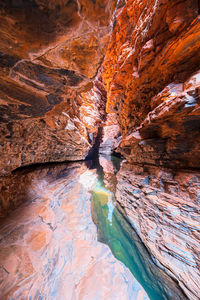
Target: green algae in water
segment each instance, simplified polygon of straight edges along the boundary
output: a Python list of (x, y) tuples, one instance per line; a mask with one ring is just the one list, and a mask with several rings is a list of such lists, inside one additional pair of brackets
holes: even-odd
[(138, 281), (146, 291), (151, 300), (159, 300), (174, 299), (181, 300), (186, 299), (177, 285), (166, 273), (156, 266), (147, 250), (134, 230), (117, 208), (113, 204), (114, 195), (104, 187), (102, 173), (100, 173), (100, 179), (97, 184), (95, 189), (93, 191), (93, 201), (92, 199), (93, 214), (98, 231), (98, 237), (100, 241), (108, 245), (115, 257), (126, 265)]

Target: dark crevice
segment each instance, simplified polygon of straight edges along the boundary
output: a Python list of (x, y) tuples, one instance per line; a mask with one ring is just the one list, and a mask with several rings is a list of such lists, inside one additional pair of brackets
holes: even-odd
[(94, 167), (98, 164), (99, 148), (102, 140), (103, 128), (104, 127), (99, 127), (98, 130), (97, 137), (96, 135), (95, 141), (86, 158), (87, 162), (88, 160), (92, 160), (93, 162), (93, 167)]
[(35, 163), (27, 165), (21, 166), (13, 170), (11, 173), (14, 174), (18, 173), (20, 171), (32, 171), (36, 169), (39, 169), (45, 167), (53, 167), (59, 165), (68, 164), (77, 162), (81, 162), (85, 160), (79, 160), (73, 161), (69, 160), (71, 161), (63, 160), (65, 161), (59, 161), (38, 163)]

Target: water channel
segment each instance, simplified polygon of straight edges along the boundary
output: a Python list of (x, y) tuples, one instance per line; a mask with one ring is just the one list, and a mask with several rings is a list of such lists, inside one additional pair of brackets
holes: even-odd
[[(92, 208), (94, 221), (97, 225), (98, 235), (98, 239), (109, 246), (114, 256), (128, 267), (132, 274), (143, 287), (151, 300), (178, 299), (183, 299), (185, 295), (181, 295), (180, 291), (177, 285), (164, 271), (157, 267), (148, 251), (143, 244), (139, 237), (117, 207), (114, 193), (105, 187), (104, 180), (107, 184), (109, 182), (105, 178), (104, 169), (99, 165), (98, 170), (99, 179), (93, 191)], [(120, 159), (116, 157), (104, 157), (104, 163), (106, 159), (109, 164), (113, 163), (113, 168), (110, 168), (111, 172), (117, 173), (120, 163)], [(114, 177), (110, 180), (114, 181)]]

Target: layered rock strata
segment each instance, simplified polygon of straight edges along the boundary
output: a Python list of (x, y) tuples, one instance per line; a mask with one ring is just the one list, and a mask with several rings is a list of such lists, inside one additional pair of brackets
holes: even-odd
[(140, 126), (135, 129), (131, 134), (124, 138), (120, 146), (121, 152), (127, 159), (130, 162), (164, 166), (175, 168), (182, 168), (199, 169), (200, 165), (200, 95), (200, 74), (199, 72), (190, 77), (185, 83), (171, 83), (151, 100), (155, 108), (150, 111)]
[[(28, 295), (41, 296), (34, 286), (39, 285), (40, 270), (48, 270), (44, 285), (39, 289), (54, 296), (61, 295), (56, 289), (49, 287), (47, 282), (55, 279), (57, 275), (48, 276), (55, 267), (46, 263), (47, 252), (51, 261), (54, 257), (54, 245), (48, 250), (56, 221), (62, 227), (59, 217), (61, 197), (59, 191), (64, 192), (62, 183), (58, 188), (50, 184), (49, 190), (35, 203), (33, 195), (25, 197), (23, 187), (26, 183), (32, 187), (32, 175), (23, 177), (18, 181), (16, 173), (12, 176), (8, 175), (11, 171), (21, 166), (52, 161), (77, 160), (84, 159), (93, 148), (98, 146), (100, 135), (99, 126), (104, 118), (104, 105), (107, 91), (107, 111), (109, 115), (105, 124), (103, 143), (100, 152), (111, 152), (119, 143), (118, 149), (127, 160), (122, 166), (117, 176), (117, 202), (155, 259), (156, 263), (176, 279), (189, 299), (199, 299), (199, 221), (199, 175), (198, 170), (200, 166), (200, 75), (199, 71), (200, 55), (200, 5), (198, 0), (147, 0), (143, 1), (135, 0), (119, 1), (115, 13), (115, 20), (111, 23), (116, 1), (62, 0), (53, 1), (39, 0), (28, 1), (0, 1), (0, 128), (1, 132), (0, 149), (1, 154), (0, 174), (5, 176), (2, 183), (1, 214), (3, 215), (31, 197), (31, 202), (23, 209), (16, 212), (15, 219), (10, 218), (3, 226), (1, 259), (4, 297), (14, 294), (22, 299)], [(62, 265), (63, 253), (56, 252), (56, 260), (59, 255), (57, 271)], [(106, 51), (106, 55), (103, 67), (103, 76), (106, 92), (103, 87), (100, 68)], [(56, 206), (48, 199), (48, 192), (57, 200)], [(107, 52), (106, 47), (112, 24), (113, 31)], [(43, 190), (46, 185), (46, 180), (42, 177), (40, 183)], [(41, 212), (37, 209), (40, 202), (46, 205)], [(67, 287), (73, 295), (76, 284)], [(11, 192), (16, 190), (21, 185), (15, 198)], [(71, 244), (60, 245), (70, 250)], [(38, 262), (39, 271), (35, 262), (31, 260), (31, 256)], [(119, 140), (118, 124), (122, 136)], [(115, 181), (111, 188), (115, 191)], [(78, 221), (82, 212), (78, 211)], [(110, 175), (107, 169), (108, 182)], [(32, 252), (27, 254), (29, 247)], [(56, 281), (58, 286), (63, 284)], [(62, 293), (66, 288), (61, 287)], [(40, 260), (41, 256), (45, 264)]]
[[(139, 168), (134, 169), (132, 165), (127, 166), (124, 162), (121, 169), (118, 174), (120, 159), (113, 156), (99, 156), (99, 162), (103, 170), (103, 181), (107, 189), (108, 202), (106, 206), (105, 199), (106, 189), (98, 186), (97, 190), (92, 192), (102, 193), (98, 200), (102, 203), (101, 208), (96, 209), (95, 213), (99, 214), (99, 209), (103, 211), (99, 216), (98, 232), (100, 237), (100, 240), (108, 244), (117, 258), (125, 263), (132, 272), (134, 276), (142, 282), (143, 286), (147, 291), (151, 299), (156, 300), (160, 299), (183, 300), (188, 298), (178, 284), (177, 280), (173, 280), (174, 276), (170, 272), (167, 274), (164, 267), (154, 259), (155, 258), (150, 251), (150, 247), (147, 248), (138, 235), (135, 230), (141, 235), (141, 231), (146, 236), (150, 235), (151, 241), (157, 247), (161, 246), (159, 241), (155, 240), (156, 233), (159, 236), (159, 229), (162, 230), (162, 225), (167, 223), (158, 220), (157, 227), (150, 228), (149, 224), (153, 223), (155, 219), (152, 218), (152, 214), (148, 213), (147, 200), (144, 204), (142, 192), (153, 196), (155, 192), (150, 186), (150, 178), (147, 186), (147, 173), (140, 167), (141, 173), (137, 172)], [(160, 172), (164, 184), (167, 185), (167, 172)], [(102, 216), (106, 215), (106, 208), (108, 211), (107, 220), (102, 225)], [(145, 218), (149, 218), (147, 228), (143, 229), (146, 225)], [(137, 201), (132, 199), (131, 193), (136, 196)], [(141, 230), (137, 230), (138, 219), (140, 226)], [(123, 217), (129, 215), (128, 221)], [(196, 239), (195, 246), (197, 250), (198, 245)], [(143, 192), (140, 190), (142, 185), (144, 186)], [(182, 260), (186, 259), (182, 252)], [(198, 279), (198, 273), (195, 268), (196, 276)], [(196, 185), (194, 184), (192, 190), (194, 190)], [(116, 194), (118, 202), (116, 204), (116, 198)], [(174, 257), (179, 254), (174, 253)], [(160, 215), (155, 214), (157, 218)], [(130, 183), (127, 184), (128, 178)], [(170, 187), (169, 181), (167, 186)], [(141, 194), (141, 198), (137, 196)], [(194, 270), (190, 269), (191, 273)], [(131, 208), (133, 204), (134, 209)], [(105, 224), (107, 222), (107, 229)], [(178, 226), (176, 227), (178, 233)], [(118, 186), (116, 184), (118, 180)], [(172, 211), (172, 205), (170, 211)], [(133, 215), (133, 221), (131, 217)], [(155, 235), (153, 231), (155, 229)], [(164, 257), (166, 256), (164, 252)]]
[[(83, 106), (88, 107), (88, 103), (83, 104), (82, 93), (88, 92), (93, 86), (93, 82), (101, 65), (104, 56), (110, 30), (110, 22), (115, 6), (115, 1), (94, 2), (88, 1), (56, 1), (35, 0), (31, 1), (0, 1), (0, 80), (0, 122), (1, 137), (0, 148), (1, 153), (0, 174), (6, 174), (18, 167), (30, 164), (54, 161), (75, 160), (84, 159), (93, 144), (90, 139), (82, 117)], [(99, 121), (97, 116), (91, 111), (91, 117), (94, 123)]]
[(124, 161), (119, 172), (117, 174), (117, 188), (116, 197), (119, 207), (127, 217), (129, 221), (140, 237), (154, 258), (156, 263), (168, 273), (173, 278), (177, 280), (180, 286), (189, 299), (200, 299), (200, 293), (199, 285), (200, 279), (200, 255), (199, 251), (200, 233), (200, 201), (200, 173), (188, 171), (174, 171), (151, 166), (152, 167), (134, 165)]

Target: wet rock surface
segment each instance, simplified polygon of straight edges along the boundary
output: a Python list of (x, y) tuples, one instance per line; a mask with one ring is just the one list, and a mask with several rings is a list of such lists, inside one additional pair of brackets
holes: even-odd
[[(97, 241), (97, 230), (92, 220), (91, 211), (91, 195), (90, 191), (97, 180), (96, 170), (88, 170), (84, 162), (41, 167), (27, 171), (23, 170), (17, 171), (19, 176), (24, 179), (24, 185), (20, 184), (24, 191), (24, 203), (8, 217), (1, 221), (0, 232), (0, 272), (1, 276), (0, 287), (0, 296), (1, 300), (14, 299), (65, 299), (69, 300), (92, 299), (125, 299), (149, 299), (145, 292), (126, 267), (120, 262), (116, 260), (107, 246)], [(13, 199), (19, 197), (19, 193), (13, 191)], [(12, 180), (17, 182), (17, 177)]]

